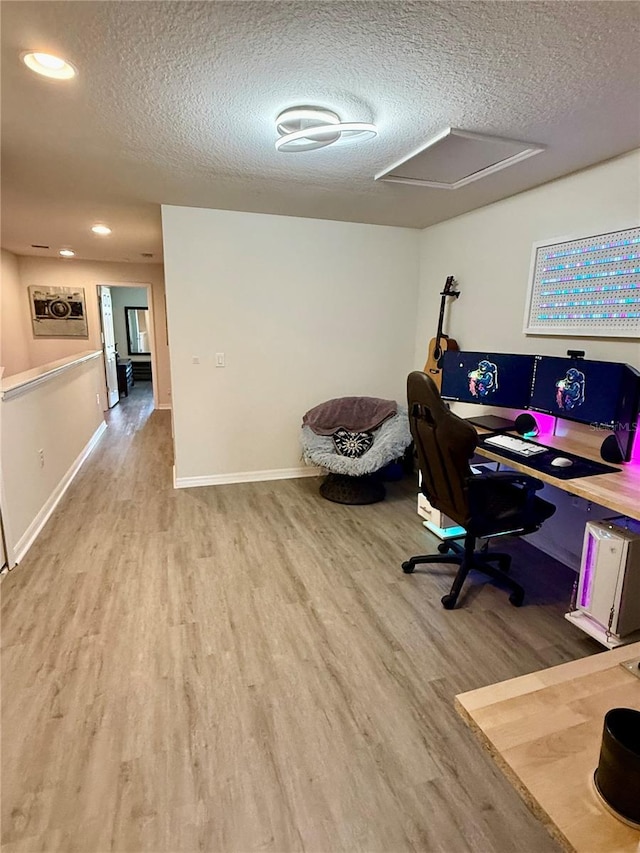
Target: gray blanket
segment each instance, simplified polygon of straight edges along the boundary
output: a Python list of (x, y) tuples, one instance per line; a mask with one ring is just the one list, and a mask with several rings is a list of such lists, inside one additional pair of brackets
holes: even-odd
[(358, 396), (332, 399), (318, 405), (307, 412), (303, 417), (303, 426), (310, 428), (316, 435), (331, 435), (337, 430), (342, 428), (351, 432), (365, 432), (375, 430), (387, 419), (397, 414), (397, 405), (395, 401), (378, 398)]

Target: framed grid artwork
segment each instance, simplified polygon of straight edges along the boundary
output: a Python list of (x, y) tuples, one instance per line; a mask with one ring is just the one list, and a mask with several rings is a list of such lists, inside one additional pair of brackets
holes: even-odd
[(573, 337), (613, 337), (640, 338), (640, 226), (576, 239), (567, 239), (557, 243), (537, 242), (533, 246), (524, 322), (524, 334), (575, 336)]

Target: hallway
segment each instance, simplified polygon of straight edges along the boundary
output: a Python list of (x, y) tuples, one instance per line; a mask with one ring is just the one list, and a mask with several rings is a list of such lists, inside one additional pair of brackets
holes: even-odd
[(592, 653), (598, 648), (563, 620), (572, 574), (524, 543), (514, 544), (514, 576), (525, 580), (529, 604), (518, 611), (509, 606), (505, 592), (476, 580), (458, 611), (443, 611), (439, 599), (450, 583), (450, 571), (403, 576), (399, 564), (409, 554), (434, 547), (415, 514), (415, 489), (409, 482), (391, 483), (387, 501), (368, 507), (344, 507), (319, 499), (315, 478), (173, 491), (170, 411), (155, 411), (146, 389), (138, 388), (108, 414), (109, 427), (22, 564), (2, 581), (2, 853), (140, 853), (284, 851), (441, 851), (445, 853), (549, 853), (558, 849), (455, 714), (452, 697), (463, 690)]

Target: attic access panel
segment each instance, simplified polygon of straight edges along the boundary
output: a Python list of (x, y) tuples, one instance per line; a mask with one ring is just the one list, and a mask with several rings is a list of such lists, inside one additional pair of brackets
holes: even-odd
[(456, 189), (517, 163), (544, 150), (543, 146), (517, 140), (479, 134), (452, 128), (448, 128), (411, 154), (375, 176), (375, 180), (446, 189)]

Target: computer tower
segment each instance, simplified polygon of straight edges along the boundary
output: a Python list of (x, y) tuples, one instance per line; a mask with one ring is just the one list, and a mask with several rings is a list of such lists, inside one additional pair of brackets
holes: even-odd
[[(584, 617), (605, 635), (609, 644), (611, 639), (622, 638), (640, 629), (640, 523), (629, 520), (619, 520), (612, 521), (594, 521), (586, 524), (577, 593), (576, 608), (572, 616)], [(584, 630), (591, 633), (585, 623)]]

